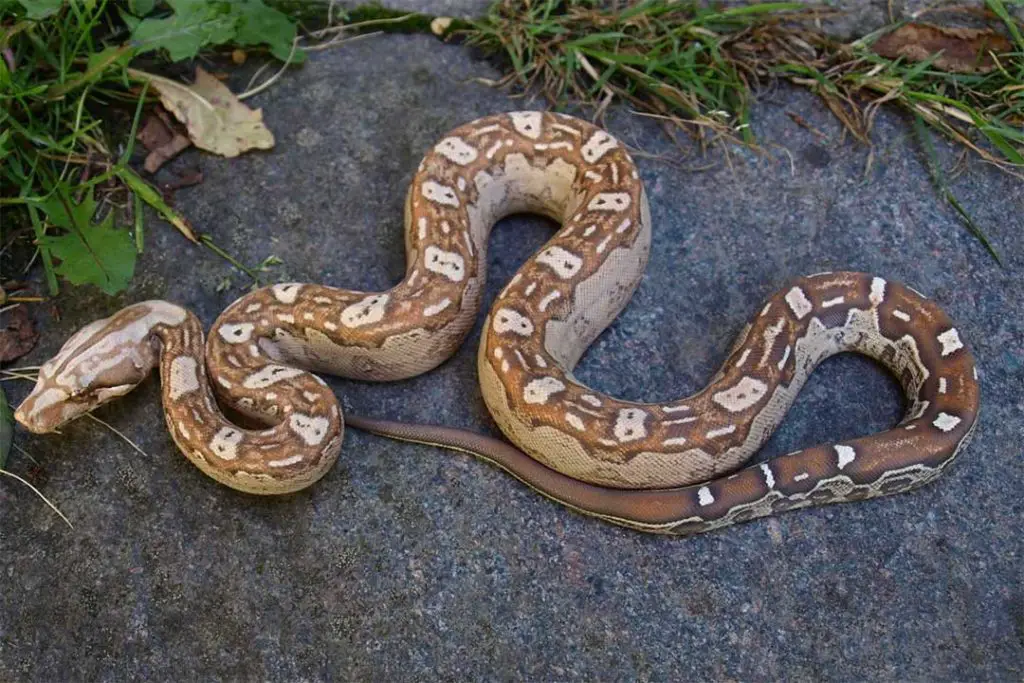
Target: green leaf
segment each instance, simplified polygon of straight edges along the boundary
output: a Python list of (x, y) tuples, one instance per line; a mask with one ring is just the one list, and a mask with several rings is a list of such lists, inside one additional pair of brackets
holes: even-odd
[[(269, 44), (272, 55), (283, 61), (288, 61), (296, 34), (296, 25), (282, 12), (264, 4), (263, 0), (249, 0), (233, 4), (233, 10), (240, 15), (234, 42), (243, 45)], [(297, 48), (291, 62), (298, 63), (305, 59), (306, 54)]]
[(209, 3), (204, 0), (173, 0), (169, 3), (175, 11), (171, 17), (156, 19), (143, 19), (132, 32), (132, 39), (141, 53), (158, 49), (166, 49), (172, 61), (182, 61), (196, 56), (203, 47), (227, 42), (233, 38), (238, 18), (231, 3)]
[(152, 12), (156, 4), (156, 0), (128, 0), (129, 11), (137, 17), (144, 17)]
[(133, 274), (136, 257), (135, 247), (129, 232), (113, 228), (113, 216), (110, 212), (99, 224), (91, 222), (96, 209), (92, 186), (80, 204), (73, 204), (67, 187), (62, 185), (46, 200), (37, 205), (55, 225), (67, 231), (63, 234), (43, 237), (38, 241), (61, 263), (55, 267), (55, 272), (74, 285), (93, 284), (107, 294), (114, 294), (125, 289)]
[(57, 13), (62, 8), (63, 0), (19, 0), (21, 5), (25, 8), (27, 18), (32, 19), (43, 19)]
[(13, 415), (2, 387), (0, 387), (0, 470), (4, 467), (10, 451), (12, 443), (14, 427), (14, 422)]
[[(209, 0), (167, 0), (174, 12), (170, 17), (144, 19), (131, 29), (133, 41), (142, 52), (164, 48), (174, 62), (195, 57), (203, 47), (231, 42), (241, 45), (268, 45), (272, 54), (283, 61), (288, 60), (297, 31), (296, 24), (283, 13), (259, 0), (235, 0), (231, 2), (216, 2)], [(297, 49), (292, 58), (293, 62), (304, 61), (306, 54)]]
[(1005, 6), (1000, 0), (988, 0), (986, 5), (1003, 20), (1018, 46), (1019, 49), (1024, 50), (1024, 40), (1017, 26), (1016, 22), (1010, 15)]
[(132, 14), (121, 6), (117, 6), (118, 13), (130, 32), (134, 33), (138, 26), (142, 23), (142, 19)]

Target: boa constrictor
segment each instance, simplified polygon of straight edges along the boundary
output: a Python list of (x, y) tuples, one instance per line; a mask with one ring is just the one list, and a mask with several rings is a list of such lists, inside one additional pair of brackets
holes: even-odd
[[(17, 419), (32, 431), (46, 432), (133, 388), (159, 363), (167, 424), (179, 449), (204, 472), (233, 489), (276, 495), (302, 489), (322, 477), (339, 455), (344, 421), (334, 394), (312, 371), (363, 380), (398, 380), (429, 371), (453, 354), (473, 326), (483, 291), (489, 230), (499, 218), (515, 212), (540, 212), (560, 222), (560, 230), (521, 267), (494, 302), (478, 353), (479, 380), (492, 417), (517, 448), (495, 439), (443, 427), (349, 417), (348, 424), (387, 436), (465, 451), (493, 462), (544, 495), (581, 512), (644, 531), (683, 534), (701, 532), (798, 507), (863, 499), (912, 489), (937, 477), (970, 439), (979, 409), (979, 389), (974, 362), (954, 325), (938, 306), (908, 287), (864, 274), (838, 271), (799, 279), (771, 297), (743, 332), (724, 365), (706, 388), (684, 399), (652, 404), (625, 402), (582, 385), (571, 373), (580, 356), (629, 301), (649, 258), (651, 222), (643, 184), (626, 149), (608, 133), (574, 117), (542, 112), (518, 112), (479, 119), (449, 132), (424, 158), (406, 195), (406, 276), (387, 292), (371, 293), (303, 283), (277, 284), (243, 296), (220, 314), (207, 341), (194, 314), (162, 300), (136, 304), (80, 330), (41, 370), (37, 386), (17, 411)], [(823, 359), (845, 350), (868, 354), (896, 373), (910, 401), (905, 420), (886, 432), (793, 453), (735, 471), (766, 442), (811, 372)], [(222, 415), (215, 400), (258, 424), (246, 429)]]

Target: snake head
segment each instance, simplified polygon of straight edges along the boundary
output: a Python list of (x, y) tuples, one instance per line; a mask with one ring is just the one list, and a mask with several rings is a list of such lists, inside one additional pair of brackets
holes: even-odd
[(95, 321), (78, 331), (64, 344), (59, 353), (41, 367), (36, 386), (15, 412), (15, 419), (29, 430), (36, 433), (50, 432), (108, 402), (129, 392), (145, 379), (158, 360), (160, 346), (152, 333), (157, 324), (176, 325), (184, 321), (187, 314), (183, 309), (163, 301), (150, 301), (130, 306), (107, 318)]

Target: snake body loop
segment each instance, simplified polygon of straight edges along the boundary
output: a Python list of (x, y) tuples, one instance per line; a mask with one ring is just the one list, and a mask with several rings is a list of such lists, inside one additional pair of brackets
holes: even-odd
[[(684, 399), (648, 404), (622, 401), (584, 386), (571, 374), (578, 359), (628, 302), (644, 271), (650, 250), (651, 222), (642, 181), (625, 148), (605, 131), (570, 116), (537, 112), (518, 112), (482, 118), (451, 131), (424, 157), (406, 199), (406, 277), (392, 289), (374, 294), (299, 282), (279, 284), (243, 296), (221, 313), (205, 343), (199, 320), (181, 307), (161, 301), (139, 303), (82, 330), (41, 370), (39, 384), (15, 415), (33, 431), (47, 431), (133, 388), (155, 364), (162, 370), (164, 407), (170, 432), (182, 452), (208, 475), (236, 489), (257, 493), (283, 493), (304, 488), (323, 476), (339, 455), (344, 423), (336, 398), (313, 371), (366, 380), (397, 380), (429, 371), (454, 353), (471, 329), (481, 303), (489, 229), (502, 217), (515, 212), (543, 213), (561, 223), (558, 232), (520, 268), (498, 297), (488, 315), (477, 359), (484, 399), (501, 430), (515, 445), (448, 428), (351, 417), (350, 424), (387, 436), (465, 451), (495, 463), (546, 496), (581, 512), (645, 531), (683, 534), (701, 532), (807, 505), (850, 501), (909, 490), (937, 478), (967, 442), (977, 421), (979, 394), (975, 365), (955, 326), (937, 305), (907, 287), (862, 273), (834, 272), (797, 279), (770, 298), (748, 325), (721, 369), (706, 388)], [(876, 358), (899, 378), (910, 402), (906, 418), (893, 429), (854, 440), (818, 446), (741, 469), (776, 428), (811, 372), (825, 357), (851, 350)], [(266, 428), (243, 429), (220, 414), (216, 399)]]

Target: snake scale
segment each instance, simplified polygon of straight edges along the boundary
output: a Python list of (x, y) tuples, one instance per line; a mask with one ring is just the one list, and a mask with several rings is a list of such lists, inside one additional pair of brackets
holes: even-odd
[[(708, 386), (691, 396), (664, 403), (629, 403), (586, 387), (573, 377), (573, 367), (590, 344), (626, 305), (642, 276), (650, 251), (651, 221), (643, 183), (625, 147), (604, 130), (571, 116), (544, 112), (514, 112), (479, 119), (448, 132), (425, 156), (408, 190), (405, 207), (406, 276), (388, 292), (363, 292), (305, 283), (280, 283), (247, 294), (222, 311), (207, 340), (195, 315), (164, 300), (139, 303), (81, 329), (41, 370), (37, 385), (15, 417), (32, 432), (47, 432), (132, 389), (159, 364), (166, 421), (178, 448), (207, 475), (237, 490), (278, 495), (307, 487), (325, 474), (339, 455), (345, 420), (333, 393), (314, 371), (362, 380), (400, 380), (431, 370), (452, 355), (471, 330), (482, 300), (489, 229), (512, 212), (540, 213), (556, 220), (561, 228), (521, 267), (497, 298), (487, 318), (478, 354), (479, 381), (489, 411), (511, 443), (449, 428), (349, 417), (349, 425), (387, 436), (465, 451), (492, 462), (552, 500), (607, 521), (650, 532), (690, 534), (811, 505), (852, 501), (910, 490), (937, 478), (970, 439), (979, 409), (979, 386), (974, 362), (957, 329), (938, 305), (906, 286), (860, 272), (830, 272), (797, 279), (770, 298), (743, 331), (727, 359)], [(907, 416), (892, 429), (844, 442), (817, 446), (739, 469), (766, 441), (821, 360), (847, 350), (874, 357), (897, 376), (909, 398)], [(217, 402), (258, 424), (246, 428), (224, 416)]]

